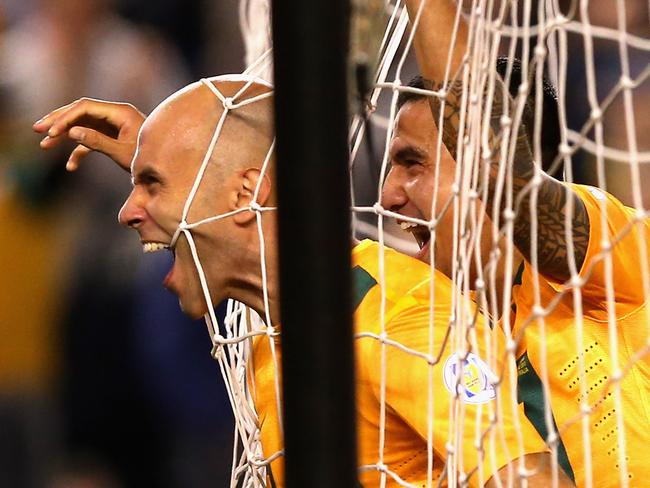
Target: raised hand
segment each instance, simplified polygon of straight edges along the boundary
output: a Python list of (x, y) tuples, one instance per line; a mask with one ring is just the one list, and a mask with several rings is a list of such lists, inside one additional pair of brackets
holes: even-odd
[(75, 171), (84, 157), (95, 150), (108, 156), (126, 171), (130, 172), (130, 164), (135, 152), (138, 133), (146, 117), (132, 105), (125, 103), (110, 102), (86, 98), (82, 98), (49, 113), (33, 125), (34, 131), (47, 135), (39, 142), (42, 149), (47, 150), (59, 145), (63, 140), (70, 140), (78, 144), (71, 153), (66, 165), (68, 171)]

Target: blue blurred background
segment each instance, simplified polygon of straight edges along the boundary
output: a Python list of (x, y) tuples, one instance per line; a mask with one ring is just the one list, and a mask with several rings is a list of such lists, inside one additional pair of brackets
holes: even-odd
[(160, 286), (170, 264), (168, 255), (142, 255), (136, 236), (122, 230), (117, 223), (117, 212), (129, 190), (129, 178), (98, 154), (75, 174), (66, 174), (63, 168), (70, 146), (50, 153), (41, 152), (30, 125), (46, 112), (82, 96), (129, 101), (146, 113), (180, 87), (203, 76), (243, 70), (243, 45), (239, 31), (237, 1), (165, 0), (150, 2), (122, 0), (0, 0), (0, 271), (0, 488), (209, 487), (227, 486), (232, 454), (232, 418), (217, 364), (210, 358), (210, 340), (203, 322), (192, 323), (181, 314), (175, 298)]

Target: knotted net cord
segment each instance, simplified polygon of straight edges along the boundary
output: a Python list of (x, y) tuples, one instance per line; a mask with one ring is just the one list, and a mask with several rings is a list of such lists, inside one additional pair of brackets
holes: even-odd
[[(635, 123), (634, 91), (650, 78), (650, 65), (632, 77), (629, 63), (629, 49), (650, 52), (650, 40), (626, 32), (624, 1), (616, 0), (617, 29), (590, 24), (587, 0), (573, 1), (570, 15), (563, 14), (557, 0), (538, 1), (535, 24), (530, 23), (535, 5), (529, 0), (512, 5), (514, 11), (506, 11), (506, 2), (473, 0), (466, 13), (457, 8), (456, 27), (463, 17), (469, 26), (468, 48), (461, 66), (455, 73), (450, 72), (451, 56), (446, 61), (446, 75), (439, 90), (420, 90), (404, 86), (404, 68), (418, 24), (419, 13), (408, 32), (408, 16), (401, 0), (388, 0), (385, 33), (381, 41), (374, 86), (368, 98), (368, 114), (354, 114), (350, 128), (350, 167), (355, 166), (369, 119), (387, 129), (375, 204), (364, 206), (353, 204), (352, 214), (375, 214), (380, 250), (379, 271), (382, 294), (382, 324), (386, 310), (384, 252), (385, 241), (398, 242), (386, 232), (387, 222), (394, 219), (425, 226), (431, 231), (430, 261), (435, 267), (437, 228), (447, 212), (453, 212), (453, 252), (451, 276), (455, 291), (445, 344), (434, 343), (434, 308), (430, 308), (428, 352), (413, 350), (394, 340), (382, 329), (380, 334), (359, 333), (356, 340), (375, 340), (381, 344), (380, 433), (377, 462), (359, 467), (361, 472), (377, 471), (381, 485), (414, 487), (386, 462), (386, 354), (390, 347), (417, 357), (429, 366), (427, 397), (427, 445), (428, 465), (426, 486), (464, 486), (473, 475), (480, 485), (486, 481), (481, 463), (474, 474), (465, 470), (460, 444), (463, 429), (475, 429), (475, 446), (479, 451), (492, 453), (506, 442), (500, 420), (505, 410), (517, 411), (517, 345), (529, 327), (537, 327), (540, 335), (540, 376), (544, 390), (544, 420), (556, 478), (558, 471), (558, 446), (561, 433), (577, 423), (581, 427), (585, 475), (583, 486), (593, 486), (592, 445), (592, 415), (609, 393), (613, 396), (617, 426), (616, 439), (620, 486), (629, 486), (621, 381), (650, 350), (650, 333), (645, 347), (633, 353), (627, 364), (619, 364), (615, 288), (611, 253), (626, 235), (638, 230), (641, 250), (647, 248), (642, 224), (650, 215), (645, 207), (641, 166), (650, 162), (650, 152), (639, 151)], [(630, 223), (613, 238), (603, 235), (600, 250), (583, 271), (576, 264), (572, 227), (572, 198), (568, 198), (564, 226), (570, 276), (547, 306), (542, 306), (540, 274), (532, 273), (534, 310), (515, 334), (509, 313), (504, 313), (499, 324), (506, 336), (506, 358), (497, 357), (495, 340), (486, 327), (482, 339), (476, 335), (476, 312), (469, 297), (473, 292), (484, 316), (499, 317), (499, 304), (512, 302), (512, 288), (497, 289), (497, 266), (504, 266), (506, 284), (513, 281), (514, 223), (525, 198), (529, 199), (531, 227), (531, 267), (537, 268), (539, 225), (536, 204), (539, 199), (540, 177), (535, 177), (517, 194), (512, 184), (515, 141), (527, 95), (536, 87), (534, 134), (531, 148), (535, 161), (541, 161), (542, 74), (546, 68), (558, 93), (561, 143), (552, 168), (563, 167), (566, 182), (573, 182), (571, 162), (579, 150), (596, 157), (598, 186), (606, 189), (606, 159), (629, 163), (632, 197), (636, 212)], [(381, 205), (382, 186), (390, 166), (389, 149), (400, 92), (420, 93), (440, 99), (440, 112), (436, 116), (438, 127), (443, 127), (446, 96), (453, 80), (463, 85), (458, 136), (457, 168), (452, 188), (446, 199), (434, 185), (430, 220), (403, 216)], [(211, 83), (206, 82), (225, 109), (187, 202), (174, 240), (182, 233), (188, 239), (209, 309), (206, 320), (236, 419), (232, 486), (265, 486), (265, 466), (283, 452), (263, 457), (250, 380), (250, 342), (256, 336), (267, 335), (273, 352), (277, 331), (270, 326), (267, 291), (264, 287), (266, 310), (264, 320), (241, 304), (229, 301), (223, 337), (219, 330), (191, 230), (206, 223), (233, 215), (227, 214), (192, 223), (185, 222), (191, 203), (228, 112), (253, 101), (237, 102), (246, 89), (231, 99), (222, 96)], [(444, 347), (462, 358), (477, 347), (478, 339), (488, 345), (485, 361), (496, 374), (491, 380), (495, 389), (507, 388), (513, 404), (487, 403), (491, 424), (487, 431), (480, 431), (478, 419), (466, 418), (466, 410), (459, 394), (453, 395), (449, 410), (450, 432), (436, 431), (433, 404), (434, 366), (440, 364)], [(579, 409), (573, 419), (558, 426), (553, 423), (546, 344), (546, 317), (569, 296), (574, 311), (579, 398)], [(582, 290), (596, 265), (604, 263), (609, 357), (613, 360), (611, 370), (599, 396), (590, 395), (585, 349)], [(242, 23), (251, 62), (246, 75), (256, 74), (270, 80), (271, 57), (268, 23), (268, 2), (241, 1)], [(583, 37), (590, 116), (579, 131), (568, 129), (567, 67), (571, 60), (567, 44), (569, 33)], [(505, 49), (509, 56), (504, 83), (508, 87), (514, 54), (520, 52), (523, 73), (532, 73), (512, 99), (505, 95), (497, 148), (492, 146), (489, 135), (496, 83), (494, 65), (498, 54)], [(602, 100), (598, 99), (593, 39), (618, 44), (621, 69), (619, 81)], [(604, 137), (604, 116), (615, 100), (623, 98), (627, 150), (607, 146)], [(439, 479), (434, 478), (433, 438), (440, 435), (446, 438), (445, 466)], [(645, 304), (650, 301), (650, 278), (647, 255), (640, 251), (638, 258)], [(486, 176), (495, 152), (499, 162), (492, 205), (488, 207)], [(481, 261), (479, 236), (491, 229), (493, 240), (488, 262)], [(437, 131), (434, 180), (439, 180), (442, 149), (442, 130)], [(510, 473), (524, 478), (532, 473), (521, 462), (510, 465)], [(273, 210), (253, 204), (247, 210), (256, 212), (262, 250), (261, 212)], [(377, 106), (383, 93), (389, 96), (388, 114), (383, 116)], [(524, 443), (520, 435), (513, 459), (522, 457)], [(601, 201), (601, 225), (606, 226), (608, 207)], [(435, 274), (431, 274), (430, 301), (435, 304)], [(650, 331), (650, 318), (646, 313), (639, 325)], [(501, 360), (509, 374), (510, 382), (503, 382), (505, 370), (497, 370)], [(470, 283), (470, 269), (474, 263), (478, 274)], [(484, 215), (492, 217), (488, 230)], [(281, 398), (276, 377), (276, 399)], [(262, 273), (266, 268), (262, 251)]]
[[(227, 393), (235, 416), (231, 486), (251, 487), (264, 485), (266, 481), (266, 466), (281, 455), (281, 451), (264, 456), (260, 439), (259, 422), (255, 407), (255, 395), (253, 377), (252, 350), (253, 338), (265, 335), (269, 343), (275, 367), (278, 371), (278, 359), (275, 353), (277, 332), (271, 324), (269, 309), (265, 239), (262, 230), (262, 213), (276, 210), (276, 207), (265, 207), (258, 204), (260, 188), (263, 178), (258, 181), (250, 205), (237, 210), (209, 217), (193, 222), (188, 222), (188, 216), (229, 114), (237, 109), (271, 97), (274, 92), (268, 91), (258, 95), (245, 97), (252, 84), (272, 87), (260, 78), (246, 74), (214, 77), (200, 80), (220, 102), (223, 108), (207, 149), (184, 205), (180, 221), (169, 246), (174, 249), (181, 234), (187, 240), (199, 278), (203, 295), (208, 309), (205, 319), (213, 346), (211, 354), (217, 361), (225, 381)], [(203, 266), (192, 233), (197, 227), (249, 211), (255, 213), (260, 249), (261, 274), (263, 279), (264, 317), (260, 316), (240, 303), (233, 300), (228, 301), (223, 328), (218, 328), (218, 321)], [(245, 83), (234, 96), (228, 97), (221, 93), (215, 83), (224, 81)], [(274, 151), (274, 139), (268, 149), (260, 170), (262, 177), (266, 174)], [(280, 379), (275, 377), (275, 390), (278, 412), (282, 413), (280, 401)], [(264, 64), (264, 60), (268, 58), (268, 54), (252, 69)]]
[[(451, 333), (456, 339), (456, 351), (463, 351), (463, 338), (473, 326), (473, 320), (462, 320), (463, 302), (470, 291), (468, 282), (470, 258), (481, 260), (477, 245), (483, 224), (482, 217), (486, 209), (492, 217), (495, 239), (490, 261), (478, 266), (479, 274), (474, 287), (487, 315), (496, 316), (496, 262), (501, 255), (496, 243), (505, 236), (506, 284), (512, 280), (513, 224), (524, 196), (531, 199), (531, 266), (536, 269), (538, 228), (536, 205), (540, 183), (539, 177), (533, 177), (520, 194), (514, 194), (512, 187), (512, 168), (514, 153), (514, 136), (520, 123), (525, 98), (531, 87), (524, 81), (509, 112), (506, 101), (502, 119), (501, 158), (493, 208), (484, 209), (486, 187), (480, 188), (478, 174), (487, 172), (487, 164), (492, 148), (488, 141), (491, 96), (495, 91), (494, 64), (502, 36), (509, 39), (509, 74), (518, 40), (522, 51), (523, 73), (528, 72), (529, 58), (537, 95), (533, 151), (536, 162), (541, 160), (541, 101), (543, 68), (547, 56), (556, 67), (559, 94), (562, 144), (554, 166), (564, 163), (567, 181), (572, 183), (571, 156), (581, 148), (598, 156), (598, 186), (606, 189), (605, 156), (630, 163), (634, 204), (637, 210), (634, 220), (612, 240), (604, 235), (600, 252), (591, 261), (590, 268), (580, 273), (575, 261), (572, 227), (573, 208), (565, 214), (565, 232), (571, 276), (546, 308), (541, 305), (539, 274), (533, 273), (534, 303), (533, 312), (517, 336), (513, 338), (509, 314), (504, 314), (502, 326), (508, 337), (508, 363), (512, 373), (516, 371), (515, 346), (528, 326), (535, 324), (540, 330), (541, 379), (544, 386), (544, 416), (548, 433), (547, 442), (553, 452), (554, 469), (557, 473), (557, 452), (559, 433), (552, 421), (545, 334), (545, 317), (555, 309), (565, 295), (572, 293), (579, 368), (580, 412), (575, 419), (557, 427), (563, 432), (574, 422), (581, 422), (584, 449), (585, 487), (593, 484), (590, 446), (592, 442), (589, 416), (604, 398), (589, 398), (584, 350), (582, 288), (594, 267), (601, 261), (605, 261), (607, 322), (612, 370), (603, 395), (613, 391), (616, 407), (618, 459), (621, 486), (627, 486), (624, 416), (621, 399), (621, 381), (635, 363), (648, 354), (648, 346), (636, 351), (625, 366), (617, 364), (618, 337), (611, 253), (616, 244), (635, 227), (639, 230), (639, 249), (648, 249), (642, 223), (649, 216), (643, 205), (640, 165), (648, 156), (637, 149), (632, 92), (648, 79), (648, 66), (633, 80), (629, 75), (628, 50), (632, 47), (649, 51), (648, 40), (625, 33), (625, 4), (617, 2), (618, 30), (596, 27), (589, 25), (585, 2), (581, 2), (582, 22), (570, 20), (558, 13), (561, 9), (553, 2), (546, 2), (551, 7), (548, 13), (540, 2), (537, 26), (530, 26), (531, 2), (524, 2), (524, 22), (518, 25), (513, 13), (512, 25), (504, 26), (504, 9), (493, 21), (491, 13), (495, 3), (474, 1), (468, 15), (470, 41), (463, 65), (456, 76), (464, 83), (458, 146), (458, 168), (450, 199), (440, 210), (436, 202), (438, 187), (434, 188), (431, 221), (403, 217), (381, 206), (379, 195), (373, 207), (355, 207), (352, 211), (376, 213), (379, 241), (383, 247), (384, 218), (389, 217), (430, 227), (432, 243), (436, 237), (436, 228), (445, 212), (454, 211), (454, 254), (452, 276), (460, 293), (452, 315)], [(592, 116), (578, 133), (567, 129), (565, 96), (567, 79), (567, 32), (582, 33), (587, 54), (586, 67)], [(619, 43), (623, 69), (619, 81), (601, 103), (596, 98), (596, 77), (591, 46), (593, 36)], [(625, 118), (629, 150), (625, 151), (605, 146), (603, 136), (603, 114), (621, 91), (625, 99)], [(454, 455), (456, 450), (452, 444), (448, 450), (446, 475), (449, 485), (464, 484), (469, 474), (462, 471), (462, 459)], [(418, 91), (403, 86), (398, 65), (394, 81), (377, 86), (392, 91), (387, 140), (394, 125), (396, 97), (400, 91)], [(640, 251), (639, 257), (645, 303), (648, 303), (648, 256)], [(442, 127), (445, 91), (450, 74), (448, 61), (446, 79), (440, 91), (428, 91), (428, 95), (442, 100), (438, 127)], [(383, 464), (381, 456), (375, 468), (382, 473), (382, 487), (387, 475), (401, 485), (410, 486)], [(455, 426), (462, 428), (464, 422), (461, 403), (451, 410)], [(380, 181), (383, 181), (389, 163), (387, 142)], [(601, 225), (607, 229), (607, 208), (601, 200)], [(383, 346), (400, 347), (382, 335), (376, 338)], [(511, 303), (511, 288), (504, 287), (502, 303)], [(481, 270), (488, 273), (489, 297)], [(529, 474), (521, 463), (518, 468), (520, 477)], [(485, 91), (489, 94), (485, 105), (478, 103)], [(435, 246), (431, 245), (430, 260), (435, 263)], [(595, 142), (586, 136), (595, 127)], [(436, 166), (440, 159), (440, 130)], [(516, 384), (512, 383), (505, 386), (516, 392)], [(506, 202), (503, 209), (498, 206), (502, 197)], [(436, 483), (429, 474), (428, 487)], [(449, 440), (460, 438), (450, 431)], [(532, 37), (537, 34), (537, 43), (532, 46)], [(643, 320), (646, 330), (649, 323), (646, 315)], [(431, 348), (428, 362), (435, 356)], [(486, 433), (477, 433), (478, 440)], [(380, 453), (384, 446), (380, 440)]]

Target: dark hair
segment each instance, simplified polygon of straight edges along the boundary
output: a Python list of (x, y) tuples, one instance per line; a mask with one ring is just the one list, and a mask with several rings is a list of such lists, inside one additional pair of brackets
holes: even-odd
[[(557, 154), (560, 142), (560, 128), (556, 93), (554, 87), (543, 77), (542, 89), (543, 93), (543, 110), (541, 139), (542, 161), (542, 167), (544, 171), (548, 172)], [(522, 122), (525, 126), (528, 137), (532, 144), (534, 132), (536, 83), (532, 83), (522, 116)], [(516, 97), (522, 81), (522, 73), (520, 60), (514, 59), (512, 63), (509, 90), (512, 97)], [(398, 110), (407, 103), (428, 99), (426, 95), (405, 91), (401, 91), (398, 97), (397, 104)], [(505, 78), (508, 62), (508, 57), (498, 57), (496, 63), (496, 70), (501, 77)], [(426, 89), (422, 76), (416, 75), (406, 86), (413, 88)], [(555, 172), (549, 174), (557, 178), (562, 178), (562, 165), (560, 164)]]
[[(399, 111), (406, 103), (419, 101), (424, 100), (428, 98), (427, 96), (419, 93), (415, 93), (408, 91), (400, 91), (398, 96), (397, 103), (397, 110)], [(422, 89), (426, 89), (423, 79), (421, 75), (415, 75), (409, 82), (406, 86), (410, 88)]]

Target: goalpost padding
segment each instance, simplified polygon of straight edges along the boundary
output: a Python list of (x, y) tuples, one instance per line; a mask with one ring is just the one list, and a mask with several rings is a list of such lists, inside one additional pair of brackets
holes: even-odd
[(274, 2), (272, 13), (275, 77), (275, 107), (280, 269), (283, 391), (286, 487), (357, 487), (353, 351), (350, 274), (350, 199), (349, 195), (346, 69), (349, 32), (349, 0), (331, 0), (326, 2)]
[[(324, 202), (328, 216), (346, 201), (347, 192), (332, 184), (323, 173), (304, 175), (305, 166), (336, 165), (338, 132), (325, 125), (336, 105), (346, 98), (337, 77), (346, 52), (337, 17), (330, 16), (340, 5), (277, 5), (275, 15), (275, 30), (278, 132), (288, 146), (279, 149), (279, 176), (287, 206), (280, 229), (290, 242), (282, 242), (283, 263), (299, 276), (282, 275), (285, 300), (304, 303), (305, 309), (284, 311), (282, 329), (285, 357), (285, 419), (289, 424), (287, 438), (287, 476), (290, 486), (348, 486), (336, 478), (339, 466), (332, 460), (333, 453), (346, 461), (341, 448), (353, 448), (353, 426), (345, 427), (330, 411), (326, 420), (321, 401), (332, 391), (328, 382), (320, 392), (322, 371), (316, 371), (321, 360), (337, 362), (342, 349), (349, 347), (337, 328), (323, 329), (322, 324), (338, 327), (345, 322), (329, 321), (331, 301), (323, 290), (329, 285), (346, 300), (341, 281), (329, 274), (334, 268), (321, 263), (320, 271), (308, 271), (304, 264), (328, 256), (349, 265), (349, 256), (331, 245), (332, 234), (321, 235), (332, 221), (337, 234), (345, 216), (330, 220), (317, 213)], [(650, 161), (649, 153), (638, 151), (632, 92), (650, 78), (649, 65), (632, 78), (627, 51), (632, 48), (650, 52), (650, 40), (627, 33), (625, 26), (625, 3), (617, 1), (618, 29), (590, 24), (586, 10), (582, 19), (562, 15), (555, 0), (539, 3), (544, 6), (534, 23), (530, 2), (524, 2), (525, 18), (495, 23), (488, 13), (495, 3), (473, 1), (468, 18), (474, 44), (467, 52), (467, 73), (458, 76), (467, 81), (464, 91), (480, 100), (487, 79), (486, 62), (496, 56), (495, 45), (510, 46), (511, 56), (521, 46), (525, 59), (540, 66), (546, 66), (559, 92), (561, 111), (566, 112), (567, 67), (573, 56), (567, 46), (566, 34), (580, 34), (585, 44), (585, 67), (591, 114), (581, 130), (570, 130), (562, 116), (563, 140), (560, 162), (567, 163), (579, 148), (597, 157), (599, 185), (605, 186), (605, 157), (629, 163), (638, 224), (649, 213), (644, 206), (639, 164)], [(415, 28), (404, 37), (408, 20), (402, 0), (385, 2), (389, 20), (380, 50), (380, 64), (370, 105), (373, 112), (382, 91), (392, 100), (389, 117), (374, 112), (372, 118), (390, 131), (395, 121), (395, 103), (399, 91), (413, 91), (403, 85), (406, 54), (399, 45), (409, 50)], [(622, 66), (620, 80), (604, 99), (597, 99), (593, 44), (595, 39), (617, 42)], [(564, 428), (581, 423), (586, 486), (592, 486), (592, 440), (596, 438), (589, 425), (598, 402), (582, 394), (576, 416), (545, 435), (552, 445)], [(603, 116), (616, 97), (624, 98), (628, 151), (608, 146), (603, 138)], [(455, 210), (459, 216), (482, 216), (481, 208), (467, 210), (479, 191), (468, 170), (457, 183), (459, 191), (452, 201), (465, 211)], [(467, 134), (462, 143), (463, 150), (481, 148), (482, 104), (474, 104), (474, 110), (464, 109)], [(612, 366), (609, 391), (620, 405), (622, 379), (650, 349), (648, 341), (626, 364)], [(569, 282), (547, 309), (535, 297), (535, 308), (525, 327), (542, 322), (545, 314), (552, 311), (562, 296), (572, 294), (575, 305), (583, 302), (581, 288)], [(351, 208), (356, 213), (370, 213), (377, 216), (379, 242), (389, 242), (383, 231), (383, 221), (397, 216), (381, 207), (378, 193), (376, 205)], [(576, 331), (579, 389), (585, 393), (588, 387), (585, 360), (580, 358), (583, 330), (581, 312), (576, 314)], [(453, 276), (467, 273), (467, 257), (472, 255), (470, 240), (460, 240), (464, 232), (455, 232), (458, 241)], [(365, 128), (362, 117), (356, 116), (350, 132), (351, 158), (353, 163)], [(616, 434), (621, 486), (628, 484), (624, 434)], [(401, 486), (411, 486), (379, 461), (359, 468), (363, 470), (378, 470), (386, 480), (398, 481)], [(466, 478), (455, 460), (444, 475), (452, 486)], [(640, 259), (643, 292), (646, 303), (650, 294), (650, 282), (647, 259)], [(607, 326), (610, 333), (610, 355), (619, 347), (616, 332), (617, 317), (609, 316)], [(548, 377), (548, 350), (542, 350), (541, 379)], [(606, 261), (617, 239), (604, 245), (598, 259)], [(612, 311), (614, 297), (611, 272), (605, 281), (612, 290), (607, 299), (607, 309)], [(318, 293), (319, 303), (307, 301), (306, 290), (323, 287)], [(543, 408), (546, 424), (551, 413), (550, 392), (546, 395)], [(336, 444), (332, 437), (349, 431), (350, 441)], [(480, 168), (479, 151), (474, 159), (467, 158), (467, 168)], [(318, 239), (307, 237), (301, 226), (314, 227)], [(332, 396), (331, 412), (341, 407), (341, 397)], [(626, 416), (617, 406), (615, 422), (620, 426)], [(486, 313), (497, 298), (483, 298)], [(442, 482), (427, 473), (427, 487)], [(499, 229), (505, 233), (512, 223), (499, 221)], [(447, 433), (432, 429), (427, 439)], [(506, 257), (514, 254), (512, 241), (505, 250)], [(351, 372), (338, 376), (337, 381), (352, 379)], [(432, 234), (436, 233), (434, 222), (418, 221), (422, 225), (432, 225)], [(344, 279), (349, 268), (342, 266), (338, 269)], [(546, 50), (534, 38), (541, 33)], [(642, 326), (649, 326), (648, 315), (644, 315)], [(508, 196), (514, 202), (517, 196), (508, 189)], [(327, 443), (319, 442), (324, 429)], [(455, 420), (458, 429), (463, 429), (463, 422)], [(481, 265), (495, 264), (493, 257)], [(441, 93), (421, 90), (435, 97)], [(383, 173), (389, 161), (384, 156)], [(581, 12), (589, 2), (581, 2)], [(455, 335), (462, 338), (465, 328)], [(537, 75), (531, 83), (541, 82)], [(594, 141), (588, 133), (595, 130)], [(249, 465), (262, 464), (255, 459)], [(534, 146), (540, 142), (537, 133)], [(512, 202), (507, 208), (513, 214)], [(553, 470), (559, 469), (555, 460)]]

